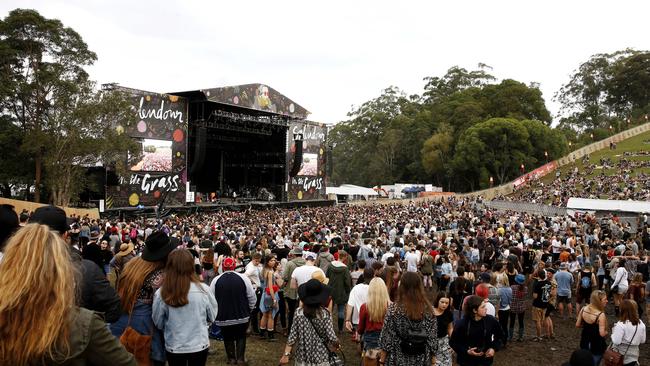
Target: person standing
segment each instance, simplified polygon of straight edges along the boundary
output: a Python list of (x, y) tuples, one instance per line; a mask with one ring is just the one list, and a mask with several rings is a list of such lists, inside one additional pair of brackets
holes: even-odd
[(345, 321), (345, 329), (349, 332), (355, 332), (359, 323), (359, 312), (362, 305), (367, 302), (369, 283), (374, 277), (374, 271), (370, 268), (364, 269), (362, 278), (363, 282), (358, 284), (353, 287), (350, 293), (346, 308)]
[(628, 277), (628, 272), (625, 266), (625, 258), (618, 258), (618, 260), (616, 263), (616, 268), (614, 276), (614, 281), (611, 288), (613, 294), (615, 306), (615, 312), (618, 317), (619, 307), (620, 303), (627, 292), (629, 286)]
[(339, 260), (347, 258), (347, 254), (344, 252), (339, 252), (339, 259), (332, 262), (326, 270), (326, 277), (329, 278), (329, 285), (332, 289), (332, 299), (337, 308), (337, 314), (338, 332), (340, 333), (344, 330), (345, 310), (347, 301), (352, 288), (352, 282), (349, 268), (345, 263)]
[(260, 337), (263, 338), (267, 337), (271, 341), (275, 340), (274, 335), (274, 320), (279, 308), (279, 297), (278, 293), (279, 287), (276, 283), (275, 278), (275, 269), (277, 262), (276, 256), (272, 254), (271, 256), (267, 257), (262, 272), (262, 279), (261, 283), (262, 293), (262, 298), (259, 305), (260, 311), (262, 314), (260, 325)]
[(226, 354), (228, 359), (227, 364), (232, 365), (246, 365), (245, 353), (246, 345), (246, 332), (251, 314), (257, 300), (255, 292), (248, 276), (235, 272), (236, 260), (227, 256), (222, 263), (223, 273), (215, 278), (210, 285), (211, 294), (215, 297), (217, 304), (217, 315), (214, 323), (221, 328)]
[(512, 291), (511, 310), (508, 335), (510, 342), (514, 336), (514, 330), (515, 318), (517, 318), (519, 330), (519, 334), (517, 340), (519, 342), (523, 341), (524, 335), (524, 318), (526, 306), (526, 297), (528, 293), (528, 289), (525, 285), (525, 277), (522, 273), (515, 276), (515, 284), (511, 286)]
[(261, 286), (261, 263), (262, 255), (259, 253), (254, 253), (250, 262), (246, 265), (244, 274), (247, 276), (252, 286), (256, 296), (256, 304), (250, 315), (250, 322), (253, 333), (260, 334), (259, 321), (259, 307), (263, 290)]
[[(557, 283), (557, 295), (558, 309), (561, 317), (566, 318), (567, 315), (571, 315), (573, 313), (573, 309), (571, 299), (572, 290), (574, 281), (573, 275), (568, 271), (568, 267), (566, 262), (561, 262), (559, 269), (561, 270), (554, 275), (554, 279)], [(568, 307), (566, 315), (564, 312), (564, 309), (565, 303)]]
[(379, 340), (381, 351), (379, 363), (390, 366), (407, 365), (428, 366), (432, 364), (432, 360), (437, 350), (437, 333), (436, 320), (433, 309), (425, 294), (422, 281), (419, 274), (415, 272), (406, 272), (401, 278), (398, 298), (396, 302), (389, 305)]
[(127, 327), (131, 327), (140, 334), (152, 336), (150, 355), (135, 355), (139, 362), (145, 362), (149, 359), (156, 364), (165, 364), (166, 358), (163, 334), (153, 326), (152, 307), (154, 294), (162, 284), (164, 276), (164, 270), (168, 254), (179, 245), (178, 239), (168, 237), (163, 231), (158, 231), (151, 234), (145, 243), (145, 248), (141, 256), (133, 259), (126, 266), (118, 282), (118, 292), (120, 296), (123, 312), (118, 321), (110, 325), (111, 332), (117, 338), (121, 337)]
[(452, 354), (449, 342), (449, 338), (453, 331), (453, 315), (451, 311), (451, 306), (452, 298), (444, 292), (439, 292), (434, 302), (434, 315), (436, 316), (437, 330), (437, 350), (434, 356), (435, 358), (435, 366), (452, 366)]
[(302, 257), (302, 249), (294, 247), (289, 253), (288, 260), (289, 258), (283, 273), (284, 291), (284, 295), (287, 303), (288, 321), (286, 336), (289, 334), (294, 318), (295, 311), (298, 307), (297, 288), (291, 286), (291, 277), (296, 268), (303, 266), (306, 262)]
[(202, 283), (194, 271), (194, 262), (192, 254), (187, 249), (181, 249), (170, 252), (165, 269), (165, 276), (162, 287), (155, 292), (152, 315), (155, 326), (164, 332), (166, 354), (169, 366), (202, 366), (206, 363), (210, 343), (208, 335), (208, 325), (216, 318), (216, 301), (210, 294), (209, 287)]
[(578, 280), (576, 286), (576, 318), (579, 313), (583, 303), (588, 303), (592, 291), (596, 289), (598, 285), (597, 279), (595, 275), (592, 271), (592, 265), (588, 263), (584, 265), (584, 269), (579, 271), (578, 276)]
[(620, 307), (619, 321), (614, 324), (611, 337), (612, 341), (612, 348), (624, 356), (623, 362), (624, 366), (634, 366), (638, 365), (639, 357), (639, 345), (646, 342), (646, 325), (640, 320), (636, 302), (629, 300), (622, 300)]
[(537, 281), (533, 288), (532, 318), (536, 326), (536, 336), (533, 341), (542, 341), (542, 328), (545, 323), (546, 313), (551, 296), (551, 288), (552, 286), (550, 282), (546, 280), (547, 276), (546, 271), (542, 269), (537, 272)]
[(367, 302), (362, 305), (360, 309), (358, 332), (362, 338), (363, 350), (362, 359), (370, 361), (377, 360), (379, 355), (379, 337), (384, 324), (384, 320), (388, 306), (390, 302), (388, 292), (384, 281), (380, 278), (373, 278), (370, 282), (368, 292), (368, 297)]
[(582, 308), (578, 316), (576, 323), (576, 328), (582, 328), (580, 343), (580, 348), (592, 352), (595, 366), (599, 364), (602, 358), (606, 348), (606, 343), (605, 338), (607, 334), (607, 324), (606, 315), (604, 311), (607, 303), (607, 294), (603, 291), (597, 290), (592, 292), (590, 299), (590, 304)]
[(465, 315), (460, 321), (455, 324), (454, 329), (450, 338), (450, 345), (457, 355), (457, 361), (460, 366), (488, 366), (493, 364), (495, 353), (500, 348), (502, 340), (504, 336), (498, 321), (492, 316), (487, 314), (486, 300), (478, 296), (472, 295), (467, 298), (464, 310)]
[[(87, 364), (111, 366), (136, 366), (135, 359), (109, 332), (100, 314), (75, 305), (75, 274), (74, 266), (68, 246), (59, 235), (44, 225), (29, 224), (20, 230), (7, 242), (0, 270), (0, 328), (3, 334), (0, 346), (0, 365), (25, 365), (48, 364), (83, 365)], [(42, 278), (57, 279), (52, 282), (42, 281)], [(47, 315), (42, 314), (46, 308)]]
[(330, 312), (322, 306), (330, 296), (330, 288), (316, 279), (311, 279), (298, 288), (298, 292), (302, 305), (296, 312), (293, 324), (282, 356), (279, 362), (281, 364), (288, 364), (293, 350), (296, 365), (329, 365), (329, 350), (339, 348), (338, 340), (334, 331)]
[(511, 303), (513, 295), (512, 289), (509, 285), (509, 281), (507, 273), (501, 273), (497, 275), (497, 288), (499, 292), (500, 298), (500, 303), (498, 313), (498, 320), (504, 334), (503, 347), (505, 347), (508, 341), (511, 337), (508, 331), (509, 319), (511, 315)]

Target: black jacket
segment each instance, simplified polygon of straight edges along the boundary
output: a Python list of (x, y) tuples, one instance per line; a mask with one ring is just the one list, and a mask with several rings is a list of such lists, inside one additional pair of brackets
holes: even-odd
[(504, 336), (501, 328), (496, 318), (487, 314), (485, 317), (477, 322), (466, 317), (456, 323), (452, 334), (449, 343), (452, 349), (456, 352), (459, 365), (475, 365), (480, 366), (493, 364), (493, 358), (469, 356), (466, 352), (471, 348), (476, 347), (478, 352), (485, 352), (490, 348), (498, 351), (501, 346), (501, 341)]
[(98, 312), (103, 313), (107, 323), (112, 323), (117, 321), (121, 314), (121, 303), (119, 297), (108, 281), (104, 274), (102, 269), (95, 263), (86, 259), (82, 259), (81, 255), (77, 250), (73, 249), (71, 254), (73, 261), (79, 272), (80, 277), (79, 281), (81, 287), (76, 290), (80, 291), (80, 297), (79, 306)]

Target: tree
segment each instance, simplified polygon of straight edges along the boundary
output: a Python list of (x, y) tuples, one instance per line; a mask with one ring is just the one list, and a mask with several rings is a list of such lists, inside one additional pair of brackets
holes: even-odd
[(123, 95), (98, 93), (83, 67), (91, 65), (97, 57), (87, 46), (79, 34), (56, 19), (46, 19), (34, 10), (15, 9), (0, 24), (0, 98), (0, 117), (13, 123), (22, 131), (21, 151), (31, 158), (26, 160), (33, 162), (34, 200), (40, 202), (44, 182), (49, 191), (51, 201), (56, 204), (67, 205), (84, 184), (81, 172), (86, 166), (113, 159), (125, 165), (128, 151), (137, 149), (135, 142), (123, 135), (119, 135), (112, 129), (119, 121), (124, 126), (136, 119), (131, 105)]
[(422, 164), (426, 172), (432, 176), (437, 177), (439, 182), (441, 182), (449, 178), (451, 174), (451, 167), (452, 149), (454, 141), (453, 135), (449, 126), (443, 125), (438, 131), (425, 141), (421, 150), (422, 160)]
[(542, 122), (535, 120), (524, 120), (520, 123), (527, 129), (531, 144), (531, 150), (530, 157), (535, 158), (528, 161), (534, 166), (544, 164), (548, 161), (552, 161), (565, 155), (568, 151), (568, 144), (564, 133), (560, 130), (551, 128)]
[(485, 178), (486, 173), (493, 174), (500, 185), (517, 176), (520, 164), (527, 164), (531, 161), (529, 156), (532, 150), (527, 130), (521, 122), (514, 119), (500, 118), (494, 118), (475, 125), (466, 130), (461, 137), (457, 145), (454, 163), (456, 170), (467, 172), (475, 180), (472, 185), (476, 184), (485, 186), (487, 182)]
[(484, 70), (492, 68), (479, 62), (479, 70), (476, 70), (468, 72), (466, 69), (456, 66), (451, 67), (443, 77), (425, 77), (424, 80), (426, 82), (424, 94), (425, 103), (433, 104), (458, 92), (471, 88), (485, 86), (497, 79)]
[(42, 168), (49, 139), (46, 132), (52, 130), (50, 118), (56, 111), (56, 105), (66, 104), (58, 102), (60, 98), (67, 98), (89, 79), (83, 67), (90, 65), (96, 60), (96, 55), (87, 48), (80, 35), (70, 28), (64, 27), (59, 20), (45, 18), (33, 10), (15, 9), (0, 24), (0, 48), (7, 59), (1, 64), (2, 68), (0, 82), (3, 86), (0, 101), (3, 112), (8, 114), (25, 131), (24, 150), (34, 157), (35, 201), (40, 201), (42, 174)]
[(490, 118), (495, 118), (500, 117), (504, 118), (525, 119), (534, 119), (550, 125), (552, 120), (551, 115), (546, 106), (540, 90), (534, 85), (528, 86), (523, 83), (510, 79), (505, 79), (498, 84), (486, 85), (481, 91), (481, 103), (486, 114)]
[(635, 54), (615, 61), (611, 66), (611, 79), (608, 84), (608, 91), (606, 101), (616, 112), (622, 118), (635, 112), (644, 114), (648, 112), (650, 108), (650, 52), (644, 52)]
[(20, 149), (24, 136), (23, 131), (4, 116), (0, 116), (0, 146), (2, 146), (2, 154), (0, 154), (0, 196), (11, 198), (13, 189), (24, 188), (27, 193), (29, 189), (33, 181), (33, 169), (30, 169), (31, 158)]

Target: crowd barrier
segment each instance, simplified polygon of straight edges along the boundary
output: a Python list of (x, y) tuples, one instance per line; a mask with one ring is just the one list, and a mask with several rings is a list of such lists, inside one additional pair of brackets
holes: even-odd
[(487, 201), (483, 203), (487, 208), (503, 211), (512, 211), (525, 212), (531, 214), (540, 214), (546, 216), (561, 216), (566, 215), (567, 209), (563, 207), (559, 207), (547, 205), (522, 202), (500, 201)]
[[(46, 204), (37, 203), (28, 201), (17, 200), (4, 198), (0, 198), (0, 204), (8, 204), (14, 206), (14, 209), (19, 215), (24, 209), (31, 212), (42, 206), (46, 206)], [(87, 216), (94, 219), (99, 219), (99, 213), (98, 209), (82, 209), (78, 208), (62, 207), (68, 216), (74, 215), (78, 217), (83, 217)]]

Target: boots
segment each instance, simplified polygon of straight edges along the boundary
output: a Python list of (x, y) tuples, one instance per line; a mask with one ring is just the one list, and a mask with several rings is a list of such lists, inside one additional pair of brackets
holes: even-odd
[(269, 329), (267, 333), (268, 335), (268, 340), (274, 342), (272, 341), (276, 341), (274, 334), (274, 330), (270, 329)]
[(525, 328), (521, 327), (519, 329), (519, 335), (517, 341), (522, 342), (524, 339), (524, 329)]
[(248, 364), (245, 359), (246, 338), (238, 338), (236, 342), (236, 353), (237, 365), (243, 366)]
[(231, 365), (235, 365), (237, 362), (236, 350), (234, 341), (225, 341), (224, 339), (224, 345), (228, 361), (227, 360), (227, 364)]
[(266, 337), (266, 329), (264, 329), (260, 328), (259, 331), (259, 335), (260, 339), (265, 339)]

